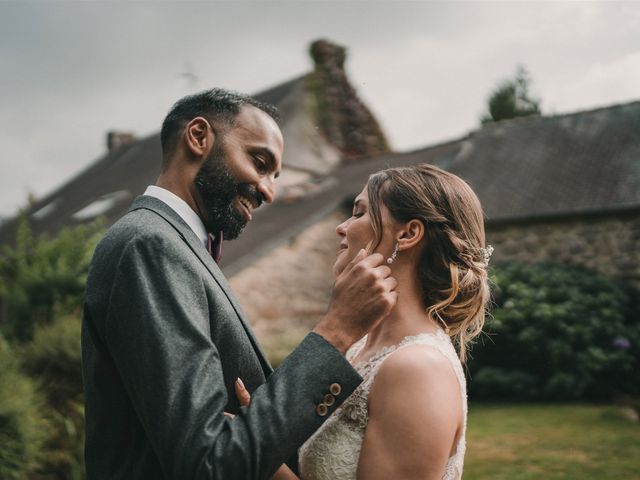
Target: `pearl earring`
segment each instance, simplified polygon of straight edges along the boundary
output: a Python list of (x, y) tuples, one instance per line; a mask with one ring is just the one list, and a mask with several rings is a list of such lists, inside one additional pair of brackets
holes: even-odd
[(387, 260), (387, 264), (391, 265), (396, 259), (397, 257), (399, 246), (398, 242), (397, 244), (396, 242), (395, 247), (391, 255)]

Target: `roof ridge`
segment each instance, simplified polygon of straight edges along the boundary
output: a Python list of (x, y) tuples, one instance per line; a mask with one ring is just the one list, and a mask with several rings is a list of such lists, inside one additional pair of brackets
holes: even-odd
[(459, 137), (452, 139), (440, 141), (439, 143), (435, 143), (405, 151), (396, 151), (390, 153), (393, 155), (406, 155), (419, 153), (423, 151), (441, 147), (449, 146), (460, 142), (469, 139), (476, 130), (472, 130), (467, 133)]
[(547, 120), (553, 120), (563, 118), (596, 113), (602, 111), (616, 109), (630, 106), (636, 104), (640, 105), (640, 99), (630, 101), (611, 104), (609, 105), (562, 113), (546, 115), (542, 114), (535, 114), (494, 121), (484, 124), (479, 128), (471, 131), (470, 134), (481, 130), (487, 127), (491, 128), (491, 126), (499, 124), (503, 126), (512, 123), (519, 122), (521, 123), (531, 121), (538, 119)]
[(309, 76), (312, 72), (306, 72), (308, 73), (301, 74), (291, 79), (284, 82), (276, 83), (272, 84), (272, 86), (268, 87), (250, 95), (252, 97), (256, 97), (265, 95), (273, 91), (281, 89), (297, 82), (304, 79)]

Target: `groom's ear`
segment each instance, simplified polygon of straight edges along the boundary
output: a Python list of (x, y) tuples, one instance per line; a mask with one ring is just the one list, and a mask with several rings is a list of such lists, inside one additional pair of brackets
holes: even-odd
[(413, 219), (405, 224), (398, 233), (397, 238), (398, 246), (400, 251), (411, 249), (421, 242), (424, 237), (425, 230), (424, 225), (419, 219)]
[(186, 145), (191, 154), (199, 158), (206, 156), (211, 148), (215, 139), (214, 133), (208, 121), (202, 117), (195, 117), (185, 126), (184, 135)]

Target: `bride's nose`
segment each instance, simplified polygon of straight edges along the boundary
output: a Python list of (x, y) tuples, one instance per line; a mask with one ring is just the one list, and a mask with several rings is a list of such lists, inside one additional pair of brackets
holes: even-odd
[(348, 219), (347, 221), (343, 222), (336, 227), (336, 230), (335, 230), (338, 235), (342, 237), (346, 235), (346, 224), (348, 223)]

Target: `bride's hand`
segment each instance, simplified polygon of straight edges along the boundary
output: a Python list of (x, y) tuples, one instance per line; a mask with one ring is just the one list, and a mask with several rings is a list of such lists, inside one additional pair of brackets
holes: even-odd
[[(244, 384), (240, 378), (238, 378), (235, 383), (235, 392), (239, 402), (240, 406), (249, 406), (251, 401), (251, 396), (244, 385)], [(299, 480), (297, 476), (285, 465), (282, 465), (271, 478), (271, 480)], [(225, 412), (225, 414), (233, 419), (235, 415)]]
[(235, 383), (235, 392), (239, 402), (240, 406), (249, 406), (251, 401), (251, 397), (240, 377), (238, 377)]
[[(240, 378), (237, 379), (234, 385), (236, 395), (238, 399), (240, 406), (249, 406), (251, 401), (251, 396), (244, 385), (244, 384)], [(223, 413), (232, 419), (236, 416), (227, 412), (226, 412)]]

